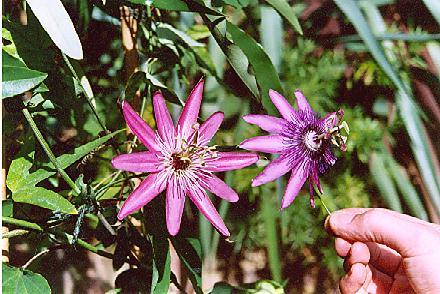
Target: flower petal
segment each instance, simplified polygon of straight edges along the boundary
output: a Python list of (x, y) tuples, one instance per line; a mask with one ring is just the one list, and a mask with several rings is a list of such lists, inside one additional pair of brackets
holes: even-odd
[(188, 195), (193, 202), (200, 211), (211, 223), (221, 234), (228, 237), (230, 234), (227, 228), (222, 219), (215, 208), (206, 192), (200, 188), (194, 185), (194, 188), (187, 191)]
[(302, 162), (296, 166), (292, 171), (292, 173), (286, 188), (283, 198), (282, 197), (281, 209), (284, 209), (290, 205), (296, 197), (304, 184), (308, 176), (308, 170), (305, 165), (306, 165), (306, 162)]
[(224, 118), (224, 116), (223, 112), (216, 112), (210, 116), (200, 127), (199, 132), (199, 144), (202, 145), (206, 145), (212, 138), (218, 130)]
[(131, 130), (148, 149), (152, 151), (161, 151), (155, 140), (155, 133), (148, 125), (135, 111), (128, 102), (124, 101), (123, 100), (122, 105), (123, 114), (128, 126)]
[(213, 172), (220, 172), (232, 170), (239, 169), (246, 167), (253, 164), (258, 161), (259, 158), (257, 154), (253, 153), (245, 152), (218, 152), (215, 160), (207, 162), (206, 165), (206, 170)]
[(272, 133), (277, 134), (282, 133), (284, 126), (286, 122), (284, 119), (275, 117), (268, 115), (257, 115), (249, 114), (251, 115), (247, 115), (243, 116), (243, 118), (247, 123), (252, 124), (256, 124), (262, 129), (270, 133)]
[(181, 219), (184, 207), (185, 199), (185, 194), (183, 190), (177, 181), (175, 177), (172, 177), (169, 182), (166, 193), (166, 218), (167, 228), (170, 235), (175, 236), (179, 232), (181, 221)]
[(188, 98), (182, 111), (178, 121), (178, 125), (180, 128), (180, 134), (184, 138), (188, 138), (191, 134), (193, 132), (193, 128), (197, 121), (203, 94), (203, 89), (204, 83), (203, 79), (201, 79), (194, 88)]
[(292, 117), (296, 115), (296, 113), (292, 106), (289, 103), (282, 95), (275, 91), (271, 89), (269, 91), (269, 95), (273, 103), (276, 107), (285, 120), (291, 120)]
[(166, 188), (166, 182), (158, 180), (158, 173), (154, 173), (147, 176), (141, 183), (129, 196), (125, 201), (117, 216), (119, 220), (121, 220), (133, 212), (139, 209), (145, 205), (153, 199)]
[(167, 142), (172, 143), (174, 136), (174, 125), (171, 116), (169, 112), (164, 98), (160, 92), (156, 92), (153, 96), (154, 115), (156, 120), (157, 130), (162, 139)]
[(256, 178), (252, 180), (252, 186), (255, 187), (267, 183), (276, 179), (282, 176), (291, 170), (291, 165), (289, 161), (289, 159), (282, 155), (276, 159), (269, 163), (265, 168)]
[(267, 136), (259, 136), (247, 139), (240, 144), (240, 147), (247, 150), (264, 152), (267, 153), (273, 153), (275, 154), (282, 153), (285, 147), (283, 137), (280, 135), (271, 135)]
[(307, 100), (303, 94), (300, 90), (296, 90), (295, 93), (295, 95), (299, 111), (309, 112), (313, 112), (313, 111)]
[(158, 172), (164, 168), (158, 158), (156, 153), (147, 151), (145, 152), (141, 152), (126, 154), (122, 154), (117, 156), (112, 159), (112, 164), (114, 168), (126, 171), (133, 172)]
[(211, 175), (211, 176), (204, 178), (204, 181), (202, 181), (204, 187), (212, 193), (225, 200), (231, 202), (237, 202), (239, 199), (238, 194), (222, 180), (216, 176), (215, 175)]

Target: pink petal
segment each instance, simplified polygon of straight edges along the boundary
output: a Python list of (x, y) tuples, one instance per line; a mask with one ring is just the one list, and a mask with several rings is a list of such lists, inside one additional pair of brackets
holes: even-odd
[(299, 164), (292, 170), (292, 173), (286, 188), (283, 198), (282, 197), (281, 209), (284, 209), (290, 205), (293, 201), (295, 199), (307, 178), (308, 177), (307, 168), (305, 168), (305, 162), (303, 162)]
[(180, 128), (180, 133), (184, 138), (188, 138), (194, 129), (194, 125), (196, 124), (199, 113), (201, 103), (203, 94), (203, 89), (204, 83), (203, 79), (201, 79), (194, 88), (188, 98), (182, 111), (178, 121), (178, 125)]
[(215, 175), (212, 175), (204, 179), (204, 187), (212, 193), (225, 200), (231, 202), (236, 202), (240, 199), (239, 198), (236, 192), (223, 181)]
[(174, 135), (174, 125), (171, 116), (169, 112), (164, 98), (160, 92), (156, 92), (153, 96), (153, 100), (154, 112), (156, 120), (157, 130), (162, 139), (170, 143), (173, 141)]
[(318, 168), (315, 163), (312, 168), (310, 176), (311, 180), (312, 183), (315, 184), (320, 192), (323, 193), (323, 191), (321, 187), (318, 175)]
[(224, 116), (223, 112), (217, 112), (213, 114), (200, 126), (199, 133), (199, 144), (202, 145), (206, 145), (212, 138), (218, 130), (224, 118)]
[(269, 163), (265, 168), (256, 178), (252, 180), (252, 186), (255, 187), (267, 183), (276, 179), (282, 176), (292, 169), (290, 162), (289, 164), (289, 159), (283, 156), (281, 156)]
[(168, 184), (166, 195), (166, 220), (168, 231), (170, 235), (175, 236), (179, 232), (181, 221), (181, 219), (184, 207), (185, 199), (185, 194), (175, 177), (172, 177)]
[(285, 120), (290, 120), (294, 116), (295, 116), (296, 112), (295, 111), (289, 103), (282, 95), (275, 91), (271, 89), (269, 91), (269, 95), (273, 103), (276, 107)]
[(129, 196), (125, 201), (117, 216), (120, 221), (133, 212), (140, 209), (141, 207), (145, 205), (153, 199), (166, 188), (166, 182), (158, 180), (158, 173), (154, 173), (147, 176), (141, 183)]
[(117, 156), (112, 159), (112, 164), (114, 168), (126, 171), (133, 172), (157, 172), (163, 169), (163, 166), (159, 160), (156, 153), (147, 151), (145, 152), (141, 152), (126, 154), (122, 154)]
[(273, 153), (275, 154), (282, 153), (285, 147), (283, 137), (280, 135), (271, 135), (267, 136), (259, 136), (247, 139), (240, 144), (240, 147), (247, 150), (264, 152), (267, 153)]
[(207, 162), (206, 167), (207, 170), (213, 172), (220, 172), (232, 170), (239, 169), (246, 167), (253, 164), (258, 161), (259, 158), (257, 154), (246, 152), (218, 152), (217, 155), (218, 156), (214, 161)]
[(251, 115), (247, 115), (243, 116), (243, 118), (247, 123), (252, 124), (256, 124), (262, 129), (270, 133), (272, 133), (277, 134), (282, 133), (286, 121), (283, 119), (267, 115), (255, 115), (249, 114)]
[(230, 234), (222, 219), (215, 208), (206, 192), (200, 188), (194, 185), (194, 188), (187, 191), (188, 195), (193, 202), (200, 211), (211, 223), (221, 234), (228, 237)]
[(298, 108), (300, 111), (311, 112), (313, 111), (304, 95), (303, 94), (300, 90), (296, 90), (295, 93), (296, 100), (297, 102)]
[(154, 151), (152, 150), (161, 151), (155, 140), (155, 133), (148, 125), (135, 111), (128, 102), (124, 101), (122, 103), (122, 108), (124, 117), (128, 125), (131, 130), (148, 149)]

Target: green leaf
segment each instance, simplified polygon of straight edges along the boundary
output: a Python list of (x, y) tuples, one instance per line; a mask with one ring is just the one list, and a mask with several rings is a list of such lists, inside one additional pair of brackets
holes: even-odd
[(58, 48), (68, 56), (75, 59), (83, 59), (83, 52), (81, 43), (70, 18), (61, 1), (57, 0), (52, 1), (48, 6), (45, 0), (26, 0), (33, 12), (44, 29)]
[(400, 212), (402, 212), (402, 208), (399, 197), (391, 177), (388, 172), (384, 163), (385, 159), (383, 155), (378, 153), (372, 153), (370, 157), (369, 166), (371, 175), (379, 190), (381, 195), (390, 209)]
[[(124, 130), (118, 130), (79, 147), (74, 149), (72, 153), (62, 155), (56, 158), (63, 170), (80, 159), (95, 149), (103, 144), (117, 134)], [(55, 168), (52, 163), (47, 163), (43, 167), (32, 173), (27, 177), (20, 182), (20, 186), (26, 187), (30, 187), (35, 185), (45, 179), (56, 173)]]
[(2, 200), (2, 216), (11, 217), (13, 216), (13, 203), (11, 199), (5, 199), (7, 200)]
[(406, 175), (405, 169), (401, 166), (393, 159), (391, 155), (387, 155), (386, 158), (386, 162), (388, 166), (388, 169), (396, 184), (403, 198), (410, 210), (412, 215), (416, 217), (427, 221), (428, 217), (427, 213), (419, 196), (416, 190), (410, 181), (407, 174)]
[(241, 29), (229, 22), (227, 22), (226, 29), (231, 35), (233, 42), (244, 52), (253, 68), (257, 82), (261, 90), (262, 103), (268, 113), (273, 115), (278, 113), (269, 96), (269, 90), (272, 89), (277, 91), (283, 95), (283, 91), (279, 77), (276, 70), (269, 57), (260, 44), (259, 44), (251, 37)]
[(351, 22), (355, 28), (376, 61), (380, 65), (384, 71), (395, 85), (399, 89), (407, 92), (408, 90), (405, 86), (393, 67), (389, 62), (381, 45), (377, 40), (360, 9), (360, 8), (357, 2), (353, 0), (335, 0), (335, 2), (341, 10), (347, 17)]
[(440, 1), (436, 0), (423, 0), (424, 3), (431, 13), (437, 22), (439, 25), (440, 23)]
[(124, 99), (127, 99), (128, 101), (132, 101), (136, 93), (145, 82), (145, 73), (140, 71), (137, 71), (131, 75), (127, 83), (124, 94)]
[(291, 8), (286, 0), (266, 0), (266, 2), (270, 5), (281, 15), (288, 21), (299, 34), (303, 35), (303, 32), (301, 26), (295, 13), (292, 7)]
[(220, 16), (222, 14), (204, 5), (200, 2), (189, 0), (188, 1), (176, 0), (171, 1), (167, 0), (153, 0), (152, 2), (143, 0), (128, 0), (131, 2), (137, 4), (143, 5), (147, 5), (147, 2), (150, 2), (153, 7), (164, 10), (179, 11), (184, 11), (201, 12), (210, 15), (215, 15)]
[(173, 90), (169, 88), (161, 82), (155, 77), (149, 74), (150, 73), (145, 73), (145, 75), (147, 82), (154, 88), (152, 89), (160, 90), (163, 94), (165, 99), (172, 103), (183, 106), (184, 104)]
[(17, 191), (22, 183), (23, 179), (29, 175), (29, 171), (33, 164), (35, 150), (35, 142), (33, 132), (29, 131), (24, 139), (24, 144), (20, 151), (12, 162), (9, 168), (7, 177), (6, 182), (7, 187), (12, 191)]
[(157, 26), (156, 32), (159, 38), (164, 38), (170, 40), (174, 42), (179, 42), (183, 43), (187, 46), (192, 47), (202, 47), (205, 45), (194, 40), (184, 32), (181, 31), (168, 24), (164, 23), (159, 23)]
[(60, 195), (50, 190), (48, 190), (42, 187), (26, 187), (17, 191), (12, 194), (12, 198), (15, 202), (19, 202), (34, 205), (56, 211), (68, 214), (77, 214), (77, 211), (74, 205), (72, 204), (66, 199)]
[(2, 49), (2, 72), (3, 76), (2, 81), (2, 98), (11, 97), (20, 94), (33, 88), (40, 84), (47, 76), (47, 74), (34, 70), (30, 69), (21, 61), (13, 57), (7, 53)]
[(13, 267), (6, 264), (2, 263), (2, 294), (35, 293), (42, 294), (51, 293), (50, 287), (46, 279), (42, 275), (32, 272), (28, 270), (23, 270), (19, 268)]
[(199, 240), (194, 238), (182, 238), (176, 237), (171, 239), (173, 245), (180, 259), (185, 267), (188, 271), (189, 277), (191, 281), (196, 293), (203, 293), (202, 288), (202, 282), (201, 277), (202, 269), (201, 250), (201, 246)]
[(153, 265), (151, 293), (155, 293), (159, 294), (164, 293), (168, 293), (169, 288), (170, 284), (171, 264), (171, 259), (169, 243), (168, 239), (162, 236), (154, 235), (152, 239), (154, 257), (152, 261)]

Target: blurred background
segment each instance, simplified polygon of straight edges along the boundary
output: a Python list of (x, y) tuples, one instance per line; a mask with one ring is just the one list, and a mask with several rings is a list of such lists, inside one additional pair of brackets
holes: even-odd
[[(385, 207), (440, 224), (440, 168), (438, 158), (440, 147), (440, 79), (440, 7), (436, 0), (284, 1), (229, 0), (185, 1), (96, 1), (78, 0), (63, 2), (75, 26), (84, 50), (84, 60), (71, 64), (79, 75), (76, 79), (65, 60), (29, 9), (25, 10), (22, 1), (3, 1), (2, 49), (12, 55), (18, 53), (28, 67), (49, 74), (45, 82), (49, 91), (35, 91), (29, 95), (29, 108), (54, 153), (60, 156), (103, 135), (103, 126), (112, 132), (126, 126), (117, 104), (121, 98), (128, 99), (153, 127), (151, 92), (160, 88), (169, 101), (169, 109), (177, 116), (191, 88), (204, 75), (206, 82), (201, 115), (202, 121), (215, 111), (223, 111), (226, 119), (211, 144), (232, 148), (246, 138), (265, 133), (241, 120), (242, 115), (250, 113), (276, 113), (268, 100), (268, 88), (278, 89), (294, 105), (294, 89), (301, 89), (315, 111), (323, 114), (343, 108), (350, 131), (346, 152), (335, 151), (339, 161), (321, 178), (325, 202), (331, 211), (347, 207)], [(285, 177), (258, 188), (250, 188), (250, 182), (270, 159), (261, 154), (261, 164), (221, 175), (240, 195), (239, 202), (231, 204), (212, 198), (231, 232), (230, 240), (223, 240), (193, 205), (186, 206), (180, 235), (199, 238), (203, 265), (202, 288), (206, 290), (221, 280), (235, 286), (267, 279), (273, 290), (281, 285), (287, 293), (335, 293), (343, 264), (334, 251), (333, 240), (322, 227), (326, 214), (318, 201), (316, 209), (310, 208), (308, 192), (305, 188), (288, 209), (278, 212), (286, 181)], [(116, 203), (129, 194), (130, 179), (111, 168), (110, 161), (115, 154), (114, 146), (122, 150), (143, 148), (133, 144), (131, 134), (124, 132), (82, 157), (65, 170), (78, 182), (96, 190), (96, 200), (116, 234), (110, 234), (96, 214), (85, 211), (79, 237), (115, 254), (113, 260), (86, 251), (76, 246), (50, 252), (32, 263), (29, 269), (42, 274), (48, 281), (54, 293), (117, 293), (116, 287), (129, 293), (142, 283), (142, 274), (115, 257), (124, 256), (131, 247), (140, 257), (148, 255), (135, 240), (142, 225), (140, 213), (133, 217), (130, 227), (116, 224)], [(21, 110), (12, 97), (3, 100), (3, 164), (6, 169), (22, 150), (29, 135), (24, 118), (16, 112)], [(53, 241), (50, 236), (38, 232), (9, 238), (9, 263), (21, 267), (30, 257)], [(47, 224), (54, 216), (46, 210), (26, 204), (3, 200), (3, 214)], [(171, 267), (182, 289), (192, 292), (187, 270), (171, 252), (173, 259)], [(64, 195), (69, 187), (58, 174), (53, 174), (38, 185)], [(36, 143), (34, 165), (39, 166), (47, 160), (40, 146)], [(61, 223), (63, 230), (72, 232), (79, 225), (74, 218)], [(88, 99), (94, 106), (101, 121), (97, 121)], [(164, 205), (160, 199), (152, 207)], [(250, 288), (256, 289), (263, 286), (254, 284)], [(179, 292), (173, 285), (170, 291)]]

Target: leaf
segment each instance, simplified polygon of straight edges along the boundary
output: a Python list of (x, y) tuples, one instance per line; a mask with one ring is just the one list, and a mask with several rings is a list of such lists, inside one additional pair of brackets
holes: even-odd
[(7, 200), (2, 200), (2, 216), (11, 217), (13, 216), (13, 203), (11, 199), (5, 199)]
[(72, 22), (68, 14), (60, 0), (52, 0), (49, 6), (45, 0), (26, 0), (35, 15), (44, 29), (48, 34), (56, 45), (60, 48), (60, 50), (71, 58), (79, 60), (83, 58), (83, 52), (81, 44)]
[(20, 94), (33, 88), (40, 84), (47, 76), (47, 74), (34, 70), (30, 69), (21, 61), (13, 57), (7, 53), (2, 49), (2, 72), (3, 76), (2, 81), (2, 98), (11, 97)]
[(191, 281), (196, 293), (203, 293), (202, 288), (202, 284), (201, 275), (202, 271), (201, 248), (199, 240), (192, 238), (182, 238), (176, 237), (171, 239), (173, 245), (180, 259), (185, 267), (188, 271), (189, 277)]
[(384, 162), (384, 158), (382, 154), (376, 153), (372, 153), (370, 157), (369, 163), (370, 171), (371, 175), (379, 190), (380, 194), (383, 198), (390, 209), (400, 212), (402, 211), (401, 203), (393, 182), (385, 166)]
[(151, 293), (155, 293), (159, 294), (164, 293), (168, 293), (169, 288), (170, 284), (171, 264), (171, 259), (169, 243), (168, 239), (162, 236), (158, 235), (154, 235), (152, 239), (154, 258), (152, 259), (153, 265), (152, 270), (152, 280)]
[[(56, 158), (63, 170), (86, 155), (95, 149), (103, 144), (117, 134), (124, 130), (119, 130), (104, 136), (86, 144), (74, 149), (72, 153), (62, 155)], [(43, 167), (32, 173), (20, 182), (19, 186), (26, 187), (31, 187), (42, 181), (47, 178), (56, 173), (56, 170), (52, 163), (47, 163)], [(14, 192), (18, 190), (10, 190)]]
[(282, 20), (278, 13), (271, 7), (261, 6), (260, 10), (261, 12), (261, 20), (260, 31), (261, 43), (263, 47), (269, 56), (278, 73), (281, 67), (283, 51), (283, 41), (284, 35)]
[(202, 47), (205, 45), (192, 39), (190, 36), (168, 24), (164, 23), (159, 23), (157, 26), (156, 32), (159, 38), (163, 38), (171, 40), (171, 41), (184, 43), (186, 46), (193, 47)]
[(259, 44), (251, 37), (241, 29), (229, 22), (227, 22), (226, 29), (231, 35), (233, 41), (244, 53), (248, 59), (254, 70), (256, 79), (261, 91), (262, 103), (269, 114), (276, 114), (277, 112), (269, 96), (269, 90), (272, 89), (277, 91), (283, 95), (283, 91), (279, 77), (276, 70), (269, 57), (260, 44)]
[(132, 74), (129, 79), (126, 86), (124, 94), (124, 99), (127, 99), (128, 101), (132, 101), (132, 100), (141, 86), (141, 85), (145, 83), (145, 73), (140, 71), (137, 71)]
[(439, 25), (440, 23), (440, 1), (436, 0), (423, 0), (423, 1), (425, 5), (429, 10)]
[(292, 7), (291, 8), (286, 0), (266, 0), (266, 2), (270, 5), (282, 16), (287, 20), (300, 35), (303, 35), (303, 32), (301, 26), (295, 13)]
[(153, 88), (159, 90), (164, 94), (164, 98), (170, 102), (178, 105), (183, 106), (184, 104), (173, 90), (169, 88), (161, 82), (156, 78), (148, 73), (144, 73), (146, 74), (146, 79)]
[[(186, 1), (178, 0), (168, 1), (170, 0), (152, 0), (154, 1), (149, 1), (153, 7), (164, 10), (181, 11), (201, 12), (206, 14), (211, 15), (221, 16), (222, 14), (198, 2), (190, 0)], [(143, 0), (128, 0), (131, 2), (137, 4), (143, 5), (147, 5), (147, 1)]]
[(42, 294), (51, 293), (50, 287), (46, 279), (42, 275), (18, 268), (10, 266), (2, 262), (2, 293), (5, 294), (28, 293), (35, 293)]
[(391, 155), (388, 154), (386, 157), (386, 161), (388, 169), (403, 197), (412, 214), (418, 218), (428, 221), (428, 215), (416, 190), (408, 178), (408, 176), (405, 171), (405, 169), (396, 162)]
[(7, 187), (12, 191), (18, 190), (24, 178), (25, 178), (29, 175), (29, 171), (33, 164), (35, 150), (35, 142), (33, 134), (30, 130), (24, 139), (24, 144), (14, 160), (12, 161), (8, 171), (6, 182)]
[(77, 214), (77, 211), (74, 205), (72, 204), (66, 199), (60, 195), (50, 190), (48, 190), (42, 187), (25, 187), (17, 191), (12, 194), (12, 199), (16, 202), (25, 203), (49, 209), (53, 211), (69, 214)]

